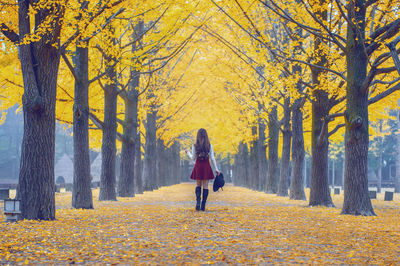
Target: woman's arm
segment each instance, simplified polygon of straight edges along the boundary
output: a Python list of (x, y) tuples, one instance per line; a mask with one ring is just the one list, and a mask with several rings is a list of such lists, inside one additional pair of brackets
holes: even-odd
[(217, 166), (215, 158), (213, 148), (211, 144), (210, 149), (210, 158), (215, 169), (218, 173), (220, 172)]

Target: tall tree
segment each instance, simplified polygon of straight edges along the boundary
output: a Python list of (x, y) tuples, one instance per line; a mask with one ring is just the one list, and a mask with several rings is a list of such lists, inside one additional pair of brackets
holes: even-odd
[[(136, 145), (136, 140), (138, 120), (139, 83), (140, 79), (140, 72), (136, 70), (134, 66), (131, 66), (130, 81), (126, 93), (121, 94), (125, 103), (125, 119), (123, 123), (123, 129), (124, 131), (122, 140), (121, 161), (121, 168), (118, 186), (118, 195), (124, 197), (130, 197), (134, 196), (134, 180)], [(144, 24), (141, 19), (134, 28), (134, 31), (132, 35), (132, 53), (133, 53), (141, 49), (141, 44), (140, 42), (143, 36)]]
[[(104, 120), (102, 126), (103, 137), (102, 138), (102, 145), (101, 149), (102, 159), (100, 183), (100, 189), (99, 200), (116, 200), (116, 150), (117, 128), (117, 101), (119, 92), (117, 82), (117, 73), (115, 67), (116, 58), (103, 52), (105, 59), (107, 82), (103, 87), (104, 93)], [(116, 39), (112, 37), (110, 44), (116, 44)]]
[(280, 177), (278, 187), (277, 196), (288, 196), (288, 182), (290, 170), (290, 162), (291, 140), (292, 136), (291, 125), (291, 118), (290, 97), (285, 97), (284, 102), (283, 109), (284, 115), (282, 123), (283, 124), (282, 135), (282, 139), (283, 143), (282, 148), (282, 153), (280, 169)]
[(93, 204), (91, 186), (90, 164), (89, 149), (89, 133), (88, 129), (89, 119), (89, 105), (88, 101), (89, 89), (89, 78), (88, 74), (89, 70), (89, 55), (88, 42), (78, 43), (82, 40), (78, 40), (74, 59), (76, 76), (75, 83), (74, 106), (73, 118), (74, 120), (73, 127), (74, 149), (74, 178), (72, 194), (72, 206), (76, 208), (93, 209)]
[[(35, 7), (35, 14), (34, 18), (30, 9), (30, 1), (18, 0), (18, 20), (19, 34), (16, 33), (2, 23), (1, 32), (12, 42), (19, 46), (19, 57), (23, 79), (24, 93), (22, 101), (24, 117), (24, 133), (22, 142), (19, 180), (17, 192), (17, 197), (21, 199), (21, 206), (22, 218), (29, 219), (36, 219), (51, 220), (55, 219), (55, 196), (54, 167), (55, 137), (55, 109), (58, 71), (60, 60), (60, 43), (61, 21), (64, 10), (60, 3), (55, 1), (47, 2)], [(45, 30), (40, 34), (32, 31), (31, 21), (36, 29), (45, 21), (52, 30)], [(31, 35), (37, 35), (38, 40), (34, 42), (27, 41)]]
[(268, 127), (269, 131), (268, 148), (268, 163), (269, 161), (268, 169), (266, 187), (266, 192), (275, 194), (277, 192), (278, 182), (278, 154), (279, 132), (279, 126), (277, 112), (277, 107), (275, 106), (270, 112), (268, 116)]
[(292, 108), (292, 167), (290, 189), (290, 199), (300, 200), (304, 200), (306, 199), (304, 191), (304, 178), (303, 174), (304, 170), (304, 163), (305, 151), (304, 146), (303, 123), (303, 114), (301, 108), (302, 103), (303, 99), (300, 98), (295, 101)]
[(146, 133), (144, 163), (143, 168), (142, 179), (144, 183), (144, 191), (151, 191), (157, 188), (155, 182), (157, 177), (156, 174), (156, 160), (157, 156), (156, 151), (156, 120), (157, 112), (151, 108), (147, 113), (147, 118), (145, 124), (146, 129)]
[(348, 3), (348, 19), (354, 23), (348, 24), (347, 31), (346, 55), (347, 67), (346, 107), (345, 116), (346, 129), (345, 138), (345, 150), (344, 201), (342, 211), (343, 214), (365, 215), (375, 215), (368, 193), (368, 167), (367, 163), (369, 140), (369, 136), (368, 127), (369, 123), (368, 118), (368, 94), (363, 88), (363, 84), (367, 77), (368, 56), (365, 50), (365, 41), (366, 5), (366, 0), (356, 0)]

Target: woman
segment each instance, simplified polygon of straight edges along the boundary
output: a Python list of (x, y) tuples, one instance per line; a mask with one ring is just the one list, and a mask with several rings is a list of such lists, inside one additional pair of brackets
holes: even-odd
[[(217, 166), (214, 155), (213, 149), (208, 137), (207, 132), (204, 128), (198, 129), (196, 143), (192, 147), (192, 152), (186, 149), (185, 151), (192, 160), (196, 162), (190, 178), (196, 180), (197, 185), (195, 190), (196, 198), (196, 211), (200, 210), (205, 211), (205, 206), (209, 191), (208, 188), (208, 181), (215, 178), (210, 164), (210, 159), (213, 164), (218, 176), (220, 172)], [(201, 189), (203, 186), (203, 196), (201, 201)], [(200, 207), (200, 200), (202, 205)]]

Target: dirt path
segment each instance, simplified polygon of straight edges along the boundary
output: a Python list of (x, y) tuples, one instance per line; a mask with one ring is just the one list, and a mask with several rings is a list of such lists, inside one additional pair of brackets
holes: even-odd
[[(119, 198), (118, 202), (95, 202), (95, 210), (70, 210), (71, 193), (62, 193), (57, 195), (57, 221), (47, 222), (24, 221), (12, 224), (0, 223), (0, 262), (4, 264), (26, 263), (87, 264), (223, 264), (265, 264), (269, 263), (288, 264), (302, 263), (357, 264), (400, 264), (400, 227), (398, 223), (400, 216), (400, 206), (398, 197), (392, 202), (373, 201), (378, 217), (357, 217), (340, 215), (340, 208), (308, 208), (305, 201), (291, 201), (287, 199), (228, 185), (223, 192), (210, 193), (206, 212), (195, 212), (194, 207), (194, 184), (185, 183), (138, 195), (134, 198), (125, 199)], [(342, 202), (342, 196), (335, 196), (334, 201), (338, 206)], [(93, 196), (97, 198), (97, 190)]]

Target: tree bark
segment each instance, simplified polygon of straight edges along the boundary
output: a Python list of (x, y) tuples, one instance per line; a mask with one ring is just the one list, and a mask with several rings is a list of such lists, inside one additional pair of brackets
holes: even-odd
[(366, 216), (375, 215), (369, 196), (368, 187), (367, 165), (368, 159), (369, 134), (368, 129), (368, 95), (362, 88), (366, 78), (368, 59), (364, 49), (365, 31), (365, 14), (366, 12), (365, 1), (361, 0), (357, 0), (348, 2), (348, 16), (351, 21), (357, 21), (354, 31), (350, 24), (347, 29), (347, 41), (346, 45), (347, 55), (346, 59), (347, 63), (347, 75), (345, 123), (346, 125), (345, 142), (345, 169), (344, 200), (342, 214), (362, 215)]
[(141, 143), (140, 130), (138, 129), (136, 134), (135, 149), (135, 159), (134, 168), (135, 166), (134, 174), (134, 178), (135, 194), (142, 194), (143, 192), (142, 172)]
[(256, 188), (260, 191), (264, 191), (265, 189), (266, 182), (267, 178), (267, 167), (266, 146), (266, 138), (265, 134), (266, 126), (264, 122), (259, 117), (258, 124), (258, 154), (258, 158), (259, 162), (258, 163), (259, 166), (258, 171), (259, 169), (258, 177), (259, 181), (258, 188)]
[(179, 184), (180, 182), (180, 174), (179, 176), (180, 170), (180, 146), (179, 142), (176, 142), (176, 140), (172, 146), (173, 157), (174, 161), (173, 166), (174, 166), (173, 170), (174, 170), (173, 174), (174, 178), (174, 184)]
[[(136, 71), (135, 67), (131, 67), (131, 80), (129, 83), (128, 88), (124, 97), (125, 107), (125, 119), (123, 125), (123, 133), (121, 155), (120, 175), (118, 185), (118, 195), (122, 197), (133, 197), (135, 192), (134, 186), (135, 156), (136, 152), (135, 147), (136, 143), (135, 143), (137, 131), (138, 109), (138, 103), (139, 93), (138, 89), (140, 80), (140, 72)], [(138, 40), (132, 44), (132, 53), (142, 48), (140, 44), (142, 33), (144, 30), (144, 25), (143, 21), (139, 21), (135, 27), (131, 40)]]
[(323, 205), (321, 206), (333, 207), (334, 205), (331, 198), (329, 186), (328, 171), (328, 149), (329, 143), (327, 134), (323, 135), (322, 131), (327, 129), (327, 125), (324, 121), (325, 117), (329, 115), (329, 100), (327, 91), (317, 90), (313, 94), (315, 100), (312, 104), (312, 150), (311, 165), (310, 188), (310, 194), (309, 205), (314, 206)]
[(277, 192), (278, 178), (278, 151), (279, 133), (279, 129), (277, 113), (277, 109), (275, 106), (271, 111), (268, 116), (268, 127), (269, 131), (268, 150), (268, 162), (269, 160), (268, 169), (266, 187), (266, 193), (274, 194)]
[(103, 128), (102, 149), (101, 153), (102, 155), (101, 178), (99, 200), (116, 200), (116, 144), (117, 122), (117, 104), (118, 90), (116, 82), (117, 77), (115, 69), (111, 66), (112, 62), (108, 62), (108, 77), (111, 82), (105, 85), (104, 98), (105, 103), (104, 106), (104, 119)]
[(396, 141), (397, 139), (396, 148), (396, 161), (395, 165), (396, 169), (395, 182), (395, 192), (398, 193), (400, 192), (400, 112), (398, 109), (397, 114), (397, 128)]
[(88, 74), (89, 70), (89, 49), (84, 47), (80, 47), (76, 46), (75, 63), (75, 72), (78, 78), (75, 82), (74, 104), (73, 117), (74, 165), (74, 174), (72, 196), (72, 208), (93, 209), (93, 203), (91, 187), (90, 162), (89, 151), (89, 133), (88, 129), (89, 119), (89, 105), (88, 101), (89, 89), (89, 78)]
[[(259, 180), (259, 169), (258, 148), (258, 139), (256, 139), (252, 141), (250, 149), (250, 159), (249, 157), (250, 163), (250, 178), (249, 187), (252, 189), (257, 189)], [(252, 134), (254, 138), (258, 137), (257, 131), (257, 127), (253, 125), (252, 130)]]
[(292, 116), (292, 168), (290, 188), (290, 199), (299, 200), (306, 200), (304, 189), (304, 178), (303, 174), (305, 151), (304, 145), (303, 126), (303, 115), (300, 104), (303, 99), (297, 99), (293, 105)]
[(379, 137), (378, 142), (379, 147), (378, 154), (378, 158), (377, 175), (377, 180), (378, 178), (377, 187), (377, 193), (379, 193), (381, 192), (382, 174), (382, 170), (383, 152), (383, 141), (381, 137)]
[[(60, 18), (62, 14), (60, 5), (54, 2), (54, 8), (50, 10), (39, 10), (35, 17), (36, 25), (51, 17), (50, 25), (54, 30), (43, 35), (39, 41), (32, 43), (19, 45), (19, 56), (23, 78), (24, 92), (22, 99), (24, 119), (24, 132), (22, 141), (19, 180), (17, 191), (17, 196), (21, 201), (21, 215), (23, 219), (50, 220), (55, 220), (55, 189), (54, 166), (55, 142), (55, 109), (57, 85), (57, 76), (59, 67), (60, 53), (56, 47), (59, 47), (59, 36), (61, 28)], [(21, 40), (31, 31), (29, 9), (29, 1), (18, 1), (19, 29), (19, 35)]]
[(150, 191), (157, 188), (155, 183), (157, 178), (156, 173), (156, 156), (157, 158), (156, 149), (156, 112), (150, 109), (147, 113), (147, 120), (145, 124), (146, 128), (146, 135), (145, 152), (143, 170), (143, 177), (142, 179), (144, 183), (144, 191)]
[(157, 169), (157, 176), (156, 181), (157, 179), (157, 185), (162, 186), (167, 184), (167, 160), (167, 156), (163, 141), (161, 139), (157, 139), (157, 147), (156, 145), (157, 153), (157, 163), (156, 161)]
[(283, 136), (282, 141), (283, 139), (282, 153), (280, 169), (280, 177), (277, 194), (279, 196), (288, 196), (288, 181), (290, 169), (290, 161), (291, 135), (291, 128), (290, 123), (291, 119), (290, 98), (285, 98), (284, 103), (284, 108), (283, 129), (282, 134)]
[[(323, 205), (321, 206), (333, 207), (334, 205), (331, 198), (329, 186), (328, 169), (328, 147), (329, 143), (328, 134), (329, 112), (332, 106), (330, 101), (328, 92), (322, 89), (315, 89), (313, 93), (314, 100), (312, 102), (312, 152), (311, 165), (310, 188), (310, 194), (309, 205), (314, 206)], [(315, 64), (322, 67), (327, 67), (328, 63), (327, 56), (324, 45), (319, 37), (314, 37), (314, 44)], [(311, 67), (313, 85), (317, 88), (320, 86), (320, 79), (326, 77), (326, 72), (320, 68), (316, 67)], [(317, 13), (324, 21), (327, 21), (327, 11), (324, 10)], [(322, 0), (323, 4), (325, 4), (326, 0)]]

